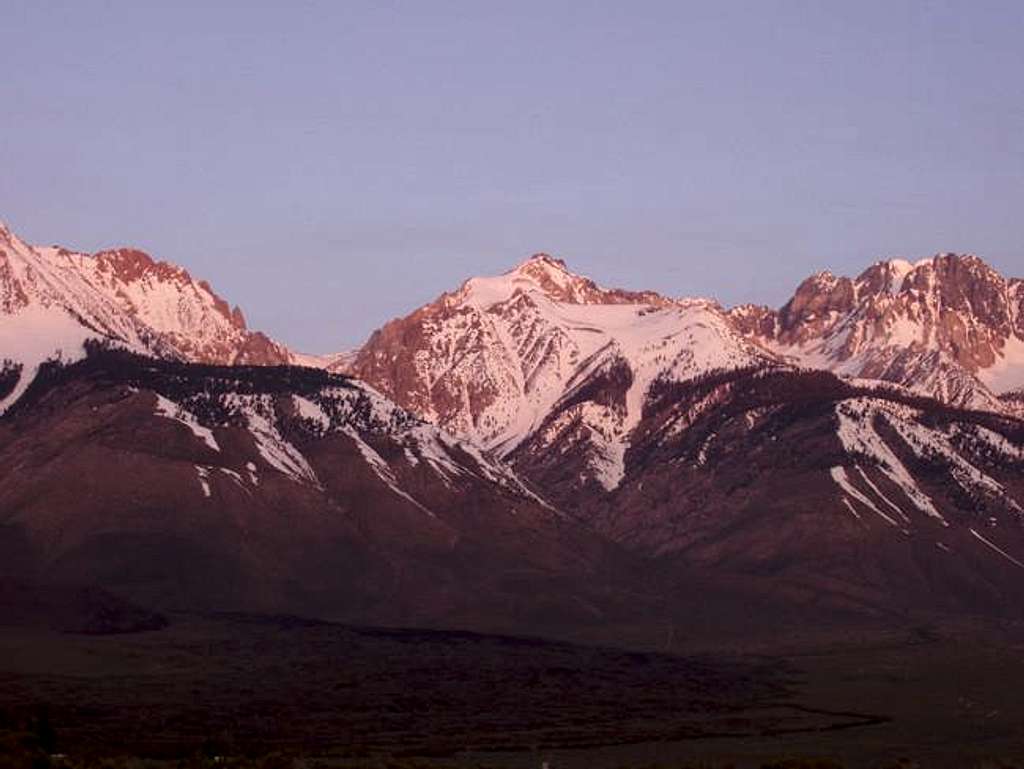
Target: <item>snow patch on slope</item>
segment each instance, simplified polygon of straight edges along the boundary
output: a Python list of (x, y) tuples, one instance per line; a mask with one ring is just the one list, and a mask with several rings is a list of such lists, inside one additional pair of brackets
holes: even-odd
[(210, 468), (205, 466), (195, 465), (198, 479), (203, 493), (205, 497), (210, 498), (212, 493), (209, 481), (210, 479)]
[(315, 425), (321, 430), (327, 430), (330, 426), (330, 419), (319, 405), (301, 396), (295, 395), (292, 398), (296, 411), (300, 418), (304, 419)]
[(156, 394), (155, 414), (176, 421), (188, 427), (193, 434), (213, 450), (219, 452), (220, 448), (211, 430), (201, 425), (196, 417), (172, 401), (161, 395)]
[(891, 525), (895, 527), (899, 528), (899, 524), (888, 515), (877, 507), (869, 498), (854, 487), (848, 476), (845, 468), (841, 466), (835, 466), (830, 469), (830, 473), (833, 479), (842, 490), (851, 497), (878, 515)]
[(1010, 562), (1024, 569), (1024, 562), (1021, 561), (1014, 557), (982, 535), (974, 529), (970, 527), (969, 531), (978, 540)]
[(858, 465), (856, 469), (864, 481), (875, 494), (879, 498), (897, 513), (906, 523), (910, 523), (910, 518), (904, 513), (902, 509), (886, 496), (870, 478), (863, 468)]
[(730, 370), (769, 362), (771, 358), (739, 337), (728, 321), (714, 305), (700, 299), (662, 307), (639, 305), (581, 305), (559, 304), (548, 307), (552, 323), (568, 334), (575, 333), (574, 341), (585, 362), (569, 377), (557, 377), (548, 388), (549, 398), (536, 401), (525, 431), (523, 419), (511, 426), (511, 434), (500, 436), (498, 443), (503, 453), (525, 440), (544, 411), (558, 410), (558, 401), (572, 399), (574, 392), (619, 367), (628, 371), (629, 378), (622, 409), (595, 403), (575, 405), (568, 416), (561, 414), (547, 424), (539, 438), (543, 445), (551, 444), (560, 430), (579, 420), (589, 429), (593, 447), (590, 463), (595, 478), (608, 492), (618, 487), (625, 474), (625, 458), (632, 432), (640, 422), (652, 385), (658, 381), (685, 381), (713, 371)]
[(0, 313), (0, 362), (6, 359), (21, 367), (20, 378), (12, 391), (0, 401), (0, 415), (20, 399), (35, 378), (40, 366), (49, 361), (58, 361), (67, 364), (85, 357), (84, 343), (97, 337), (74, 318), (62, 310), (45, 308), (37, 305), (29, 305), (10, 315)]
[[(257, 449), (264, 461), (283, 474), (299, 482), (310, 482), (319, 486), (318, 478), (309, 463), (299, 450), (283, 438), (273, 421), (255, 408), (247, 409), (248, 430), (255, 440)], [(259, 395), (259, 400), (265, 404), (268, 398)]]
[(926, 514), (948, 525), (931, 500), (919, 487), (912, 475), (892, 450), (875, 430), (872, 422), (876, 414), (889, 406), (887, 402), (864, 398), (857, 398), (837, 404), (836, 411), (839, 424), (837, 434), (844, 448), (849, 454), (868, 457), (876, 461), (879, 469), (902, 490), (912, 504)]
[[(996, 499), (1016, 513), (1024, 514), (1021, 505), (1011, 497), (1004, 486), (970, 461), (955, 443), (965, 436), (972, 437), (1012, 458), (1019, 458), (1020, 451), (999, 435), (979, 426), (969, 430), (957, 424), (943, 429), (921, 423), (922, 412), (903, 404), (872, 398), (863, 397), (846, 400), (837, 405), (838, 435), (845, 450), (854, 457), (865, 457), (875, 462), (879, 470), (897, 485), (918, 509), (948, 525), (931, 500), (921, 489), (911, 473), (877, 431), (874, 420), (882, 419), (916, 457), (927, 462), (941, 462), (953, 478), (966, 492)], [(891, 507), (898, 510), (896, 504), (885, 498)]]
[(1015, 335), (1008, 338), (994, 365), (979, 372), (979, 378), (995, 394), (1000, 395), (1024, 388), (1024, 341)]
[(342, 431), (353, 440), (358, 450), (375, 473), (393, 493), (411, 503), (431, 517), (437, 518), (436, 514), (401, 488), (392, 469), (384, 459), (351, 427), (345, 427)]

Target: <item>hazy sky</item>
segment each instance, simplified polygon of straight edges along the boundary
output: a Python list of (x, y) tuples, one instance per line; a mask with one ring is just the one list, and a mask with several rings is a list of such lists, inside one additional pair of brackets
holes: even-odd
[(727, 304), (750, 300), (779, 304), (803, 276), (822, 267), (852, 274), (882, 256), (922, 257), (941, 250), (973, 251), (1007, 273), (1024, 274), (1024, 2), (775, 1), (544, 2), (131, 2), (0, 0), (0, 219), (31, 241), (89, 250), (129, 243), (186, 266), (244, 309), (251, 324), (303, 350), (326, 351), (357, 344), (374, 327), (474, 275), (500, 272), (537, 250), (549, 251), (602, 283), (718, 297)]

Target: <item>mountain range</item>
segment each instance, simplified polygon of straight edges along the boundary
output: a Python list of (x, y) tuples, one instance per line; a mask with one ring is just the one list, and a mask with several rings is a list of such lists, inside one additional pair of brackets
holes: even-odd
[(1020, 614), (1024, 588), (1024, 280), (1003, 277), (976, 256), (943, 254), (917, 262), (879, 261), (854, 278), (815, 274), (779, 309), (606, 288), (539, 253), (501, 276), (477, 278), (375, 331), (360, 349), (338, 355), (304, 356), (247, 327), (242, 313), (185, 270), (129, 248), (89, 254), (31, 246), (0, 225), (0, 578), (16, 584), (93, 584), (149, 608), (275, 611), (366, 621), (556, 632), (583, 627), (752, 625), (764, 619), (902, 617), (937, 613)]

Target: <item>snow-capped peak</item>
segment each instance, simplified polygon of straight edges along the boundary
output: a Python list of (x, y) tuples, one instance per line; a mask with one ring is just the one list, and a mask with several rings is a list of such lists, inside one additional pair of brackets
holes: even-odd
[(140, 250), (124, 248), (89, 255), (58, 247), (37, 247), (27, 244), (5, 227), (0, 230), (0, 341), (5, 340), (0, 356), (22, 371), (14, 396), (24, 390), (40, 364), (53, 357), (71, 360), (84, 354), (83, 345), (90, 340), (99, 340), (148, 354), (211, 363), (281, 364), (293, 361), (291, 353), (262, 334), (248, 331), (240, 310), (232, 308), (203, 281), (195, 281), (184, 268), (154, 259)]
[(745, 333), (760, 340), (767, 348), (807, 366), (825, 368), (845, 375), (896, 382), (957, 405), (999, 410), (997, 395), (1024, 384), (1024, 340), (1024, 315), (1021, 311), (1023, 296), (1020, 281), (1006, 279), (975, 255), (943, 253), (914, 262), (904, 259), (880, 260), (854, 279), (820, 273), (801, 284), (791, 300), (778, 312), (766, 308), (734, 310), (731, 315)]
[(541, 284), (551, 281), (563, 286), (574, 281), (583, 279), (569, 270), (564, 260), (554, 257), (544, 252), (534, 254), (511, 270), (507, 274), (512, 273), (530, 278)]
[(456, 303), (467, 302), (485, 309), (509, 299), (518, 292), (542, 294), (559, 301), (584, 303), (602, 291), (596, 284), (570, 271), (564, 261), (543, 253), (537, 253), (510, 270), (498, 276), (470, 278), (453, 298)]
[[(610, 490), (622, 478), (624, 453), (631, 432), (638, 423), (649, 389), (655, 381), (693, 378), (714, 369), (754, 366), (772, 357), (738, 333), (717, 303), (707, 300), (672, 300), (655, 293), (608, 289), (570, 271), (562, 261), (540, 253), (499, 276), (470, 278), (460, 289), (375, 332), (350, 365), (350, 372), (373, 384), (407, 408), (488, 449), (506, 455), (543, 427), (545, 440), (570, 422), (551, 422), (554, 411), (587, 421), (596, 457), (591, 477)], [(576, 408), (587, 392), (609, 386), (616, 391), (611, 402)]]
[(544, 253), (537, 253), (510, 270), (498, 276), (472, 278), (464, 283), (460, 290), (448, 298), (451, 306), (467, 303), (485, 309), (510, 299), (517, 293), (538, 294), (558, 303), (599, 305), (610, 304), (629, 304), (666, 306), (676, 302), (654, 292), (604, 288), (588, 278), (572, 272), (563, 260)]
[(570, 273), (564, 260), (553, 256), (545, 252), (536, 252), (511, 270), (511, 272), (524, 270), (532, 266), (542, 265), (544, 268), (556, 270), (569, 274)]

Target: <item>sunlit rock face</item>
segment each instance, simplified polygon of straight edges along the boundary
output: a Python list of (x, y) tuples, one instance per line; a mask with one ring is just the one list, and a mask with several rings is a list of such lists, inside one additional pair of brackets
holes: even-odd
[(912, 264), (901, 259), (876, 263), (854, 280), (824, 273), (811, 277), (800, 286), (791, 300), (778, 311), (757, 307), (737, 308), (730, 313), (746, 334), (783, 357), (804, 366), (824, 368), (844, 375), (899, 383), (952, 404), (999, 410), (998, 396), (1024, 386), (1024, 291), (1020, 280), (1003, 277), (976, 256), (944, 254)]

